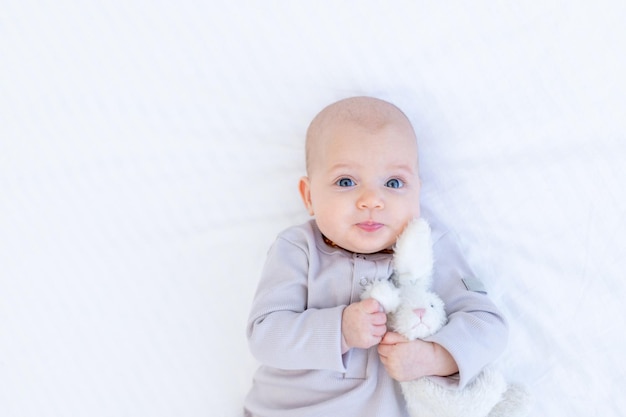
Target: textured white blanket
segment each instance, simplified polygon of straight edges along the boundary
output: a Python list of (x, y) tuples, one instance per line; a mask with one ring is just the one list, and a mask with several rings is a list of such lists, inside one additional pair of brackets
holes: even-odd
[(181, 1), (37, 2), (8, 0), (0, 12), (0, 415), (7, 417), (72, 416), (238, 416), (256, 364), (248, 352), (244, 332), (246, 316), (267, 247), (281, 228), (307, 219), (295, 189), (303, 168), (303, 134), (312, 116), (325, 104), (350, 95), (370, 94), (396, 102), (409, 115), (419, 136), (424, 180), (423, 208), (436, 213), (459, 235), (471, 263), (511, 322), (510, 346), (499, 363), (509, 377), (529, 386), (534, 398), (533, 416), (619, 416), (626, 410), (623, 311), (626, 269), (626, 102), (625, 7), (622, 1), (440, 2), (418, 1)]

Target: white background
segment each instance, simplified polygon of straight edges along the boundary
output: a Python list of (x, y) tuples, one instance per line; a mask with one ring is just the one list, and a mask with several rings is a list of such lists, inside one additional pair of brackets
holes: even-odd
[(499, 364), (511, 379), (527, 385), (534, 397), (533, 416), (619, 416), (626, 410), (624, 307), (626, 264), (626, 132), (626, 8), (621, 1), (323, 1), (3, 1), (0, 5), (0, 415), (5, 417), (58, 416), (238, 416), (257, 364), (246, 350), (245, 320), (267, 248), (281, 228), (308, 219), (297, 194), (297, 180), (303, 173), (303, 136), (310, 119), (326, 104), (349, 95), (370, 94), (395, 102), (410, 116), (419, 137), (424, 181), (423, 205), (458, 233), (469, 260), (511, 322), (511, 341)]

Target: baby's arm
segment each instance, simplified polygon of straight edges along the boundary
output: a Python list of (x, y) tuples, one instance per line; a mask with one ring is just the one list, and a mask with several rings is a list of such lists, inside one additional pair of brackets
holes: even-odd
[(489, 297), (480, 289), (473, 286), (466, 287), (467, 279), (475, 276), (465, 259), (453, 234), (447, 233), (442, 235), (435, 241), (434, 248), (436, 262), (433, 289), (444, 301), (449, 322), (434, 335), (425, 339), (444, 348), (454, 358), (459, 370), (458, 386), (463, 387), (487, 365), (495, 360), (504, 350), (508, 337), (508, 326), (502, 314)]
[(323, 309), (308, 308), (308, 270), (309, 264), (307, 250), (298, 244), (279, 237), (269, 250), (262, 274), (252, 305), (247, 328), (247, 334), (250, 350), (254, 357), (262, 363), (280, 369), (328, 369), (343, 371), (344, 365), (341, 356), (341, 326), (343, 306)]
[(506, 322), (491, 300), (479, 289), (465, 286), (463, 279), (472, 277), (473, 273), (464, 259), (453, 237), (447, 234), (439, 235), (434, 247), (437, 261), (435, 266), (434, 289), (444, 301), (449, 321), (439, 332), (423, 341), (417, 340), (409, 342), (401, 335), (390, 332), (382, 340), (378, 350), (381, 361), (391, 376), (400, 381), (407, 381), (424, 376), (448, 376), (458, 373), (458, 378), (447, 379), (445, 383), (462, 387), (478, 373), (486, 365), (497, 357), (504, 349), (508, 333)]
[(254, 357), (265, 365), (285, 370), (320, 369), (346, 372), (345, 354), (351, 347), (372, 346), (379, 342), (386, 330), (386, 317), (375, 300), (354, 303), (347, 306), (330, 303), (325, 308), (315, 307), (320, 304), (310, 301), (316, 297), (309, 285), (309, 278), (311, 263), (307, 246), (313, 244), (292, 233), (286, 238), (278, 238), (269, 251), (260, 282), (255, 295), (248, 321), (247, 333), (250, 350)]

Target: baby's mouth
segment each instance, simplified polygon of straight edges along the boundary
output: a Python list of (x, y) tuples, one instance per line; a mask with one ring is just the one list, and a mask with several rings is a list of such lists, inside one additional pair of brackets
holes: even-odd
[(384, 226), (382, 225), (384, 224), (371, 221), (366, 221), (368, 222), (362, 222), (357, 224), (357, 227), (367, 232), (373, 232), (378, 230)]

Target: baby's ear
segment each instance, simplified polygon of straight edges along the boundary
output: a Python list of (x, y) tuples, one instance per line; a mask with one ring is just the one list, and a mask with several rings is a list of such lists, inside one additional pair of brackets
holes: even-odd
[(312, 217), (314, 214), (312, 203), (310, 184), (309, 177), (304, 176), (300, 178), (298, 188), (299, 186), (299, 192), (303, 202), (307, 210)]

